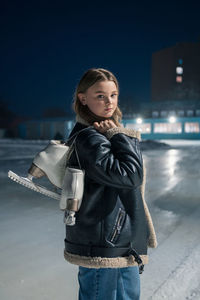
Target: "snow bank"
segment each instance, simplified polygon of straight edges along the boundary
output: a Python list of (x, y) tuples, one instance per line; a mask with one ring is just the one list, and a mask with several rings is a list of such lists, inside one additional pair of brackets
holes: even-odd
[(152, 149), (150, 150), (157, 149), (170, 149), (171, 147), (170, 145), (165, 142), (161, 142), (157, 140), (154, 140), (149, 139), (145, 140), (142, 140), (140, 143), (142, 151), (143, 150), (148, 150)]

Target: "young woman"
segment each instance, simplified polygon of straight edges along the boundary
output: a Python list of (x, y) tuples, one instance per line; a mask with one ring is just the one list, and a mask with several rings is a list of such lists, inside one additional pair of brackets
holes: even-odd
[(122, 113), (118, 105), (119, 87), (117, 79), (110, 71), (100, 68), (93, 68), (86, 71), (77, 86), (74, 96), (74, 109), (76, 113), (76, 123), (69, 137), (69, 146), (72, 142), (74, 134), (82, 130), (76, 137), (75, 148), (68, 161), (68, 166), (75, 167), (81, 166), (85, 171), (84, 190), (81, 207), (76, 214), (76, 222), (74, 226), (66, 225), (66, 232), (64, 256), (67, 261), (79, 266), (78, 278), (79, 284), (79, 300), (101, 300), (140, 299), (140, 280), (139, 273), (142, 273), (144, 266), (148, 261), (147, 248), (157, 246), (156, 236), (150, 214), (144, 199), (145, 170), (140, 145), (140, 132), (132, 129), (124, 128), (120, 122), (122, 118)]

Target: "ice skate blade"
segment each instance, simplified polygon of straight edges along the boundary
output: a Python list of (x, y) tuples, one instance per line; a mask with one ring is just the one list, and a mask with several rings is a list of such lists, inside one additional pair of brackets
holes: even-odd
[(18, 175), (10, 170), (9, 169), (8, 176), (9, 178), (18, 183), (26, 187), (42, 194), (55, 199), (58, 200), (60, 200), (61, 196), (60, 194), (49, 190), (44, 187), (34, 183), (33, 181), (25, 177), (22, 177)]

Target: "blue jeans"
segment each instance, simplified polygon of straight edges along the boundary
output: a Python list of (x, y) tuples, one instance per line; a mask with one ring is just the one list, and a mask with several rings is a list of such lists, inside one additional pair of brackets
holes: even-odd
[(78, 278), (79, 284), (79, 300), (140, 300), (140, 277), (139, 273), (138, 266), (129, 267), (121, 268), (102, 268), (98, 269), (92, 268), (87, 268), (79, 266)]

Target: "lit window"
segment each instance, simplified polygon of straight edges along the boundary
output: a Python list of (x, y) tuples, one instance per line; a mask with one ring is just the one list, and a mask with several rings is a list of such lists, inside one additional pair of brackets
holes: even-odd
[(166, 117), (167, 115), (167, 111), (162, 110), (160, 113), (161, 117)]
[(152, 117), (158, 117), (159, 116), (159, 112), (157, 111), (153, 111), (152, 113)]
[(176, 111), (174, 110), (170, 110), (169, 112), (169, 116), (176, 116)]
[(181, 67), (176, 67), (176, 73), (179, 74), (183, 74), (183, 68)]
[(182, 127), (180, 122), (176, 122), (178, 123), (155, 123), (154, 126), (154, 133), (181, 133), (182, 131)]
[(127, 124), (126, 123), (126, 128), (131, 128), (137, 130), (138, 130), (142, 133), (148, 134), (151, 133), (151, 123), (144, 123), (140, 124), (131, 123)]
[(176, 76), (176, 82), (181, 83), (182, 81), (182, 76)]
[(193, 116), (194, 115), (194, 111), (192, 110), (187, 110), (186, 113), (187, 116)]
[(179, 115), (177, 116), (181, 116), (179, 117), (184, 116), (184, 110), (178, 110), (177, 114)]
[(178, 62), (181, 66), (183, 64), (183, 60), (181, 59), (179, 59)]
[(193, 132), (199, 133), (200, 131), (200, 127), (198, 122), (186, 122), (184, 125), (184, 131), (188, 133)]

